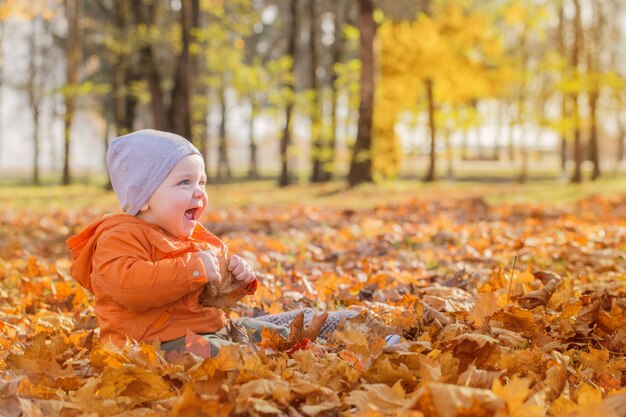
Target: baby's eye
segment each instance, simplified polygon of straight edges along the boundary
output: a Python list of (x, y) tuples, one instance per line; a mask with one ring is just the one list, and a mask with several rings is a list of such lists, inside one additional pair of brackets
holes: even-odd
[(181, 185), (189, 185), (190, 183), (191, 182), (187, 179), (183, 180), (178, 184)]
[(205, 186), (206, 185), (206, 181), (204, 180), (200, 180), (199, 183), (201, 186)]

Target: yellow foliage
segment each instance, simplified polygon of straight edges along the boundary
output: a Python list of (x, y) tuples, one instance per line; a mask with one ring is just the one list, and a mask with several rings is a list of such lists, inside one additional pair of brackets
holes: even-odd
[(378, 32), (379, 64), (379, 75), (377, 82), (373, 123), (374, 172), (379, 178), (396, 176), (402, 157), (400, 145), (394, 129), (400, 114), (414, 107), (417, 102), (423, 100), (425, 80), (433, 81), (435, 106), (443, 104), (462, 105), (482, 97), (493, 95), (499, 88), (502, 80), (511, 77), (491, 68), (499, 66), (492, 64), (500, 61), (503, 50), (499, 35), (494, 31), (487, 15), (469, 11), (461, 4), (443, 5), (430, 17), (423, 14), (412, 21), (393, 22), (389, 21), (382, 24)]

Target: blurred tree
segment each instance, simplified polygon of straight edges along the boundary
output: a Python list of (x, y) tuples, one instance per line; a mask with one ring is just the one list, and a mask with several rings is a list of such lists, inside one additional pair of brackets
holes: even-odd
[(588, 37), (585, 43), (586, 49), (585, 53), (587, 74), (587, 83), (589, 114), (590, 123), (589, 142), (589, 158), (593, 164), (591, 178), (594, 182), (601, 174), (600, 168), (598, 134), (598, 103), (600, 92), (600, 51), (602, 39), (602, 28), (605, 22), (599, 2), (595, 0), (591, 0), (592, 22), (588, 31)]
[[(324, 180), (330, 180), (336, 173), (336, 167), (338, 136), (338, 114), (340, 94), (339, 93), (339, 67), (345, 55), (344, 50), (346, 44), (344, 32), (344, 25), (347, 19), (348, 9), (351, 2), (344, 0), (335, 0), (333, 3), (333, 42), (331, 48), (330, 77), (329, 76), (330, 94), (330, 142), (328, 146), (328, 156), (325, 161), (325, 172), (328, 174)], [(347, 105), (350, 106), (349, 100)]]
[(317, 0), (308, 0), (309, 34), (309, 78), (310, 100), (310, 126), (311, 148), (311, 165), (312, 167), (310, 181), (314, 183), (322, 181), (325, 175), (323, 171), (324, 166), (322, 158), (325, 146), (322, 134), (322, 89), (318, 81), (318, 68), (320, 64), (319, 56), (318, 33), (319, 18), (317, 8)]
[(53, 45), (51, 22), (57, 12), (57, 3), (47, 1), (41, 2), (36, 1), (21, 4), (25, 7), (24, 12), (30, 24), (30, 30), (27, 36), (28, 52), (28, 66), (24, 88), (26, 89), (27, 101), (31, 111), (33, 151), (32, 181), (33, 185), (41, 185), (40, 166), (40, 160), (42, 121), (42, 113), (44, 102), (54, 88), (52, 73), (53, 62), (51, 56)]
[(261, 64), (258, 56), (251, 65), (241, 64), (240, 68), (235, 72), (234, 77), (233, 84), (239, 96), (246, 100), (249, 107), (248, 126), (249, 158), (249, 164), (247, 177), (250, 179), (255, 179), (259, 178), (258, 160), (258, 147), (255, 135), (255, 119), (258, 115), (263, 98), (264, 88), (261, 82), (263, 72), (265, 68)]
[(159, 67), (154, 49), (154, 40), (158, 39), (161, 28), (157, 26), (157, 18), (159, 14), (160, 2), (156, 0), (131, 2), (131, 9), (137, 29), (139, 34), (145, 33), (145, 37), (141, 41), (139, 49), (140, 56), (139, 71), (143, 79), (147, 80), (151, 98), (150, 102), (153, 118), (153, 124), (157, 129), (175, 132), (193, 141), (192, 132), (191, 104), (192, 90), (197, 72), (190, 51), (190, 47), (192, 40), (192, 32), (197, 29), (200, 6), (199, 0), (181, 0), (179, 18), (179, 50), (174, 59), (174, 68), (172, 78), (173, 85), (171, 89), (168, 106)]
[[(571, 95), (571, 109), (573, 121), (573, 150), (574, 170), (570, 180), (573, 183), (582, 183), (582, 158), (583, 160), (582, 150), (581, 127), (579, 109), (579, 95), (580, 87), (572, 88)], [(573, 22), (573, 28), (574, 38), (571, 48), (571, 60), (570, 64), (572, 73), (572, 78), (577, 85), (580, 85), (579, 68), (579, 56), (583, 47), (583, 39), (581, 17), (581, 11), (580, 0), (573, 0), (575, 11)]]
[(499, 97), (509, 108), (509, 160), (519, 162), (519, 169), (516, 176), (518, 182), (523, 183), (527, 181), (529, 176), (529, 161), (533, 147), (538, 145), (531, 140), (531, 133), (534, 129), (537, 133), (535, 137), (540, 137), (542, 128), (547, 123), (545, 119), (545, 106), (554, 89), (550, 84), (551, 80), (545, 75), (547, 71), (545, 62), (548, 51), (546, 47), (547, 27), (550, 15), (550, 1), (539, 1), (532, 4), (518, 0), (509, 0), (501, 6), (499, 13), (502, 16), (500, 30), (509, 32), (505, 38), (507, 43), (507, 57), (510, 73), (505, 76), (503, 94)]
[(377, 95), (374, 123), (375, 173), (384, 177), (396, 176), (402, 155), (395, 130), (399, 115), (421, 97), (426, 103), (423, 107), (427, 113), (429, 137), (429, 164), (424, 180), (431, 181), (435, 178), (437, 145), (436, 140), (438, 109), (447, 104), (458, 109), (477, 105), (478, 100), (493, 97), (500, 88), (501, 53), (499, 34), (492, 30), (489, 15), (478, 9), (465, 9), (453, 1), (434, 2), (432, 12), (428, 1), (423, 4), (426, 9), (414, 20), (401, 22), (389, 21), (382, 24), (380, 32), (380, 79)]
[(112, 53), (113, 65), (112, 73), (114, 118), (117, 136), (123, 135), (132, 132), (136, 115), (136, 109), (138, 102), (138, 97), (133, 91), (133, 85), (137, 80), (139, 76), (133, 64), (132, 57), (131, 28), (129, 3), (123, 0), (114, 0), (112, 11), (114, 25), (112, 37), (104, 39)]
[(374, 41), (376, 33), (376, 24), (374, 20), (374, 6), (372, 0), (358, 0), (359, 14), (357, 24), (360, 34), (360, 42), (359, 55), (361, 63), (359, 117), (356, 141), (353, 148), (348, 180), (350, 187), (361, 183), (373, 181), (372, 164), (372, 135), (375, 85), (374, 76)]
[[(566, 23), (564, 13), (564, 0), (559, 0), (558, 11), (559, 24), (558, 25), (558, 51), (560, 55), (558, 68), (563, 72), (565, 71), (567, 51), (566, 40)], [(567, 133), (567, 129), (557, 127), (557, 130), (560, 134), (560, 139), (561, 143), (560, 148), (561, 172), (561, 176), (565, 178), (566, 176), (567, 164), (567, 146), (568, 140)], [(569, 119), (568, 95), (562, 92), (561, 97), (561, 123)]]
[(290, 18), (290, 22), (288, 27), (287, 40), (288, 43), (286, 53), (290, 60), (290, 68), (289, 75), (285, 84), (286, 93), (285, 118), (284, 122), (285, 124), (280, 142), (280, 155), (281, 169), (278, 183), (281, 188), (289, 185), (293, 182), (289, 161), (289, 151), (292, 141), (292, 116), (294, 105), (294, 97), (296, 81), (296, 49), (300, 31), (298, 11), (298, 0), (289, 0), (289, 9), (288, 14)]
[(217, 130), (217, 157), (216, 177), (219, 181), (232, 178), (233, 174), (230, 161), (229, 143), (232, 138), (227, 128), (234, 107), (241, 104), (232, 99), (234, 91), (240, 97), (249, 97), (259, 85), (254, 80), (256, 75), (251, 72), (249, 66), (245, 64), (245, 54), (249, 39), (252, 46), (255, 42), (251, 39), (252, 29), (259, 21), (259, 13), (252, 5), (250, 0), (233, 0), (228, 2), (204, 1), (200, 4), (204, 19), (199, 28), (194, 31), (197, 44), (193, 46), (198, 52), (200, 63), (197, 67), (199, 72), (196, 82), (195, 99), (200, 105), (194, 118), (199, 130), (202, 128), (206, 137), (202, 140), (208, 176), (210, 167), (208, 159), (210, 152), (208, 121), (207, 112), (215, 112), (219, 114)]
[[(424, 87), (426, 91), (426, 99), (428, 104), (427, 111), (430, 136), (429, 157), (429, 166), (426, 174), (424, 178), (424, 182), (431, 182), (435, 180), (436, 152), (436, 134), (437, 132), (435, 119), (436, 109), (434, 90), (434, 77), (430, 73), (424, 80)], [(433, 15), (432, 6), (432, 1), (429, 0), (425, 2), (423, 10), (425, 16), (432, 19)]]
[(219, 180), (230, 179), (232, 176), (228, 155), (228, 149), (226, 125), (228, 117), (227, 110), (228, 109), (226, 92), (227, 86), (227, 77), (225, 72), (220, 72), (220, 80), (217, 93), (219, 102), (220, 112), (220, 118), (218, 138), (219, 138), (218, 153), (217, 178)]
[(72, 124), (74, 117), (77, 90), (79, 81), (78, 72), (81, 59), (81, 49), (79, 32), (80, 4), (77, 0), (65, 0), (65, 9), (67, 24), (66, 49), (65, 48), (66, 62), (67, 90), (65, 94), (64, 140), (64, 147), (63, 170), (62, 183), (68, 186), (71, 182), (70, 159), (71, 132)]

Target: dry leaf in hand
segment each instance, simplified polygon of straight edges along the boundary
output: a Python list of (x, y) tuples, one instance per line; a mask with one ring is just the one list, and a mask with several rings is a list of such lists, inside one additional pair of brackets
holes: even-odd
[(239, 298), (228, 297), (232, 292), (240, 288), (240, 283), (235, 279), (233, 275), (228, 269), (229, 259), (227, 246), (220, 248), (214, 249), (213, 252), (218, 258), (220, 273), (222, 279), (219, 283), (209, 282), (205, 285), (200, 296), (200, 302), (203, 306), (220, 308), (225, 309), (229, 309), (235, 306)]

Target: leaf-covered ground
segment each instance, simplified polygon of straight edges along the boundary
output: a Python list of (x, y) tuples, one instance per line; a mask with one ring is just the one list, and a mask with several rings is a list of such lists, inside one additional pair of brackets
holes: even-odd
[[(247, 348), (225, 349), (214, 359), (203, 359), (192, 353), (166, 359), (156, 345), (128, 345), (121, 350), (99, 343), (90, 296), (77, 287), (67, 272), (69, 263), (64, 239), (103, 213), (101, 209), (57, 209), (31, 213), (25, 208), (6, 209), (0, 215), (0, 416), (198, 416), (231, 415), (272, 416), (395, 415), (418, 416), (626, 416), (626, 304), (626, 196), (589, 197), (568, 205), (487, 203), (481, 197), (421, 198), (374, 208), (338, 208), (299, 204), (264, 205), (212, 210), (203, 218), (207, 227), (227, 241), (231, 250), (254, 258), (262, 285), (234, 314), (253, 316), (308, 306), (323, 310), (359, 307), (363, 314), (326, 340), (289, 346), (268, 334), (255, 354)], [(391, 331), (403, 336), (401, 343), (386, 348), (383, 337)]]

